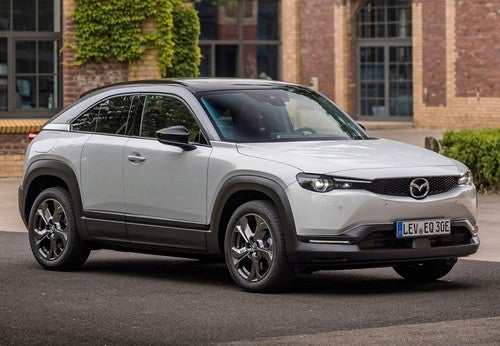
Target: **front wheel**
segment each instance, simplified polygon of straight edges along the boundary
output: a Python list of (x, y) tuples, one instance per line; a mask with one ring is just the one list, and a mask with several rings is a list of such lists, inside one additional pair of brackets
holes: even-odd
[(86, 260), (90, 253), (90, 249), (80, 239), (78, 232), (76, 228), (75, 217), (70, 196), (66, 189), (59, 187), (52, 187), (42, 191), (37, 197), (34, 202), (29, 217), (28, 232), (31, 248), (35, 258), (42, 266), (48, 269), (61, 270), (75, 269), (81, 266)]
[(406, 279), (410, 281), (428, 282), (436, 280), (444, 276), (449, 273), (455, 264), (458, 259), (454, 258), (453, 259), (443, 260), (428, 261), (420, 263), (414, 264), (410, 264), (398, 265), (393, 267), (396, 272), (401, 276)]
[(229, 221), (225, 236), (225, 257), (229, 272), (236, 283), (246, 291), (255, 292), (269, 292), (282, 290), (287, 287), (294, 275), (294, 267), (288, 261), (286, 253), (284, 236), (280, 218), (275, 206), (270, 201), (260, 200), (245, 203), (236, 209)]

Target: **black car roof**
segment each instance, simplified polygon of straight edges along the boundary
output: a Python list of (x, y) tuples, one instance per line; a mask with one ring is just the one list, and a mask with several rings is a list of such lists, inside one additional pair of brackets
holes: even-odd
[(179, 85), (184, 87), (194, 93), (207, 91), (243, 89), (248, 88), (274, 88), (286, 85), (289, 85), (287, 83), (258, 79), (223, 78), (180, 78), (178, 79), (165, 79), (143, 80), (123, 82), (108, 85), (89, 90), (81, 94), (80, 97), (82, 97), (97, 91), (119, 87), (128, 86), (166, 85)]

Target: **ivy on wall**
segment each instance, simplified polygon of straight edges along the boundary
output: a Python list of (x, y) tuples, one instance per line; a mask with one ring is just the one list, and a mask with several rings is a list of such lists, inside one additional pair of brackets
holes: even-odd
[[(93, 61), (97, 62), (116, 57), (117, 61), (132, 63), (143, 59), (145, 51), (152, 48), (158, 48), (158, 64), (163, 74), (172, 77), (199, 75), (199, 65), (201, 57), (198, 41), (200, 29), (197, 13), (193, 8), (184, 7), (183, 0), (109, 0), (105, 1), (85, 0), (75, 0), (75, 11), (72, 18), (75, 24), (76, 43), (68, 46), (76, 50), (75, 59), (75, 65), (81, 65), (86, 62)], [(143, 30), (145, 24), (151, 21), (154, 25), (154, 30)]]
[(198, 43), (200, 32), (200, 25), (197, 11), (192, 7), (184, 7), (182, 0), (172, 0), (173, 8), (172, 14), (173, 20), (173, 31), (174, 53), (171, 66), (164, 69), (164, 77), (195, 77), (199, 75), (199, 67), (202, 56)]

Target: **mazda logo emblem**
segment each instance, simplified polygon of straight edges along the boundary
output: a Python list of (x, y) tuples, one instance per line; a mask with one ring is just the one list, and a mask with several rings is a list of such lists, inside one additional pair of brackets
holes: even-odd
[(429, 192), (430, 188), (429, 183), (425, 178), (419, 178), (412, 180), (410, 184), (410, 194), (413, 198), (417, 199), (421, 199), (427, 196)]

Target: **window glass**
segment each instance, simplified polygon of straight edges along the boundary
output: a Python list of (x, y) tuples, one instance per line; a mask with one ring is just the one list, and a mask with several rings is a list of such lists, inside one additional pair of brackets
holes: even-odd
[(57, 60), (54, 58), (57, 54), (57, 41), (38, 41), (38, 63), (39, 73), (54, 73), (57, 69)]
[(9, 31), (10, 29), (10, 0), (0, 0), (0, 31)]
[(55, 15), (54, 11), (55, 7), (54, 4), (54, 0), (39, 0), (38, 11), (38, 31), (60, 31), (58, 30), (54, 30), (55, 19)]
[(101, 104), (100, 103), (86, 111), (75, 120), (72, 125), (72, 129), (75, 131), (90, 132), (94, 132), (96, 128), (97, 121)]
[(36, 41), (16, 41), (16, 73), (36, 73)]
[(127, 125), (128, 115), (130, 110), (133, 97), (131, 94), (126, 96), (120, 96), (109, 99), (101, 103), (100, 111), (97, 122), (96, 132), (114, 134), (125, 134)]
[(259, 0), (258, 5), (257, 35), (257, 38), (263, 40), (275, 40), (279, 39), (279, 23), (277, 19), (278, 17), (278, 1)]
[[(61, 0), (0, 0), (0, 117), (10, 117), (17, 112), (19, 116), (36, 117), (47, 117), (54, 113), (53, 111), (60, 108), (62, 92), (61, 83), (61, 33)], [(13, 50), (7, 52), (8, 48)]]
[(27, 109), (36, 107), (36, 100), (37, 90), (36, 77), (32, 76), (24, 76), (16, 78), (16, 108)]
[(242, 49), (243, 49), (244, 61), (243, 60), (244, 72), (243, 78), (277, 79), (278, 79), (278, 45), (267, 45), (245, 44)]
[(367, 137), (352, 120), (327, 99), (307, 89), (296, 87), (287, 87), (281, 89), (259, 90), (246, 90), (211, 92), (201, 97), (201, 101), (211, 118), (215, 126), (223, 139), (233, 142), (260, 142), (322, 140), (347, 139), (363, 139)]
[(30, 0), (14, 0), (13, 3), (13, 22), (15, 31), (35, 31), (36, 29), (35, 25), (36, 21), (36, 1)]
[(158, 130), (174, 126), (181, 125), (187, 128), (190, 134), (189, 142), (198, 142), (198, 137), (200, 133), (200, 127), (185, 104), (181, 101), (172, 97), (157, 95), (151, 95), (147, 97), (144, 113), (144, 116), (141, 135), (147, 137), (155, 138)]
[(280, 0), (236, 0), (236, 6), (232, 8), (217, 6), (210, 1), (195, 1), (195, 7), (199, 14), (201, 27), (200, 44), (203, 57), (200, 70), (201, 76), (233, 77), (270, 78), (279, 79), (279, 58), (278, 54), (280, 25), (279, 6)]

